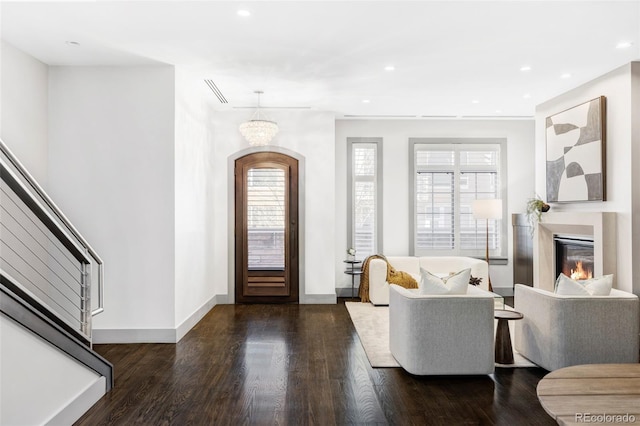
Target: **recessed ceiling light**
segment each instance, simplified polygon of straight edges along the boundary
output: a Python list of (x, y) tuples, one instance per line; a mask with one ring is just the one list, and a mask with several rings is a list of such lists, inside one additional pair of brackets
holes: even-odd
[(524, 94), (523, 97), (524, 99), (528, 99), (531, 98), (531, 95), (528, 93)]
[(500, 114), (502, 113), (502, 110), (498, 109), (495, 111), (495, 113)]
[(79, 46), (80, 44), (78, 42), (74, 41), (66, 41), (65, 43), (70, 46)]
[(391, 65), (389, 65), (384, 68), (385, 71), (393, 71), (395, 70), (395, 66)]
[(527, 72), (527, 71), (531, 71), (531, 67), (527, 65), (520, 67), (520, 71)]
[(562, 79), (566, 79), (571, 78), (571, 74), (569, 73), (565, 73), (561, 75), (561, 77)]
[(242, 9), (237, 11), (237, 15), (243, 17), (247, 17), (251, 15), (251, 13), (247, 10), (242, 10)]
[(474, 99), (475, 100), (470, 101), (474, 104), (479, 104), (479, 100)]
[(625, 49), (630, 47), (634, 44), (632, 42), (626, 41), (621, 41), (623, 42), (619, 42), (616, 46), (617, 49)]
[(366, 99), (362, 100), (362, 103), (370, 103), (370, 100), (369, 99)]

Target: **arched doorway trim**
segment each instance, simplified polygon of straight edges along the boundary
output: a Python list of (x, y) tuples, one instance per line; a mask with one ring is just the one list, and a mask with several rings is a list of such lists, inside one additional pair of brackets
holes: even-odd
[(302, 304), (306, 303), (305, 278), (305, 231), (306, 227), (305, 216), (305, 174), (306, 170), (305, 163), (305, 157), (297, 152), (284, 148), (276, 146), (266, 146), (264, 147), (250, 147), (236, 152), (228, 157), (228, 175), (227, 182), (228, 186), (227, 213), (228, 224), (227, 228), (228, 258), (227, 266), (228, 276), (227, 303), (231, 304), (235, 304), (235, 255), (234, 257), (235, 243), (234, 233), (235, 227), (235, 182), (234, 175), (235, 161), (240, 158), (249, 154), (260, 152), (275, 152), (287, 155), (298, 160), (298, 180), (299, 184), (298, 201), (298, 216), (299, 232), (298, 236), (299, 248), (299, 303)]

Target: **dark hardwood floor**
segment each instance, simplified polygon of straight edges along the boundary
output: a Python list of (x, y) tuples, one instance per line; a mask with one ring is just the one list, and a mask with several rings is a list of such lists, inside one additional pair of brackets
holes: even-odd
[(541, 369), (497, 369), (493, 376), (419, 377), (410, 375), (400, 368), (371, 368), (342, 300), (338, 305), (218, 305), (177, 344), (96, 345), (95, 349), (115, 365), (115, 387), (78, 421), (78, 425), (118, 424), (171, 425), (281, 424), (288, 425), (342, 425), (346, 424), (441, 425), (552, 425), (556, 423), (542, 409), (536, 396), (536, 384), (547, 372)]

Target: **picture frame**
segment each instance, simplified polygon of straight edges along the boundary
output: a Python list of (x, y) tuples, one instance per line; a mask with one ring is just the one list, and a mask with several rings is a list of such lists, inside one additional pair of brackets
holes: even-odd
[(606, 99), (603, 95), (595, 98), (546, 118), (546, 184), (547, 202), (563, 203), (606, 200)]

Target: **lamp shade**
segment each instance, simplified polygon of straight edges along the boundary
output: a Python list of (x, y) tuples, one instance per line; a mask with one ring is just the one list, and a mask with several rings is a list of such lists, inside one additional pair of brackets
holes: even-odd
[(502, 219), (502, 199), (478, 199), (473, 201), (472, 206), (472, 212), (475, 219)]

